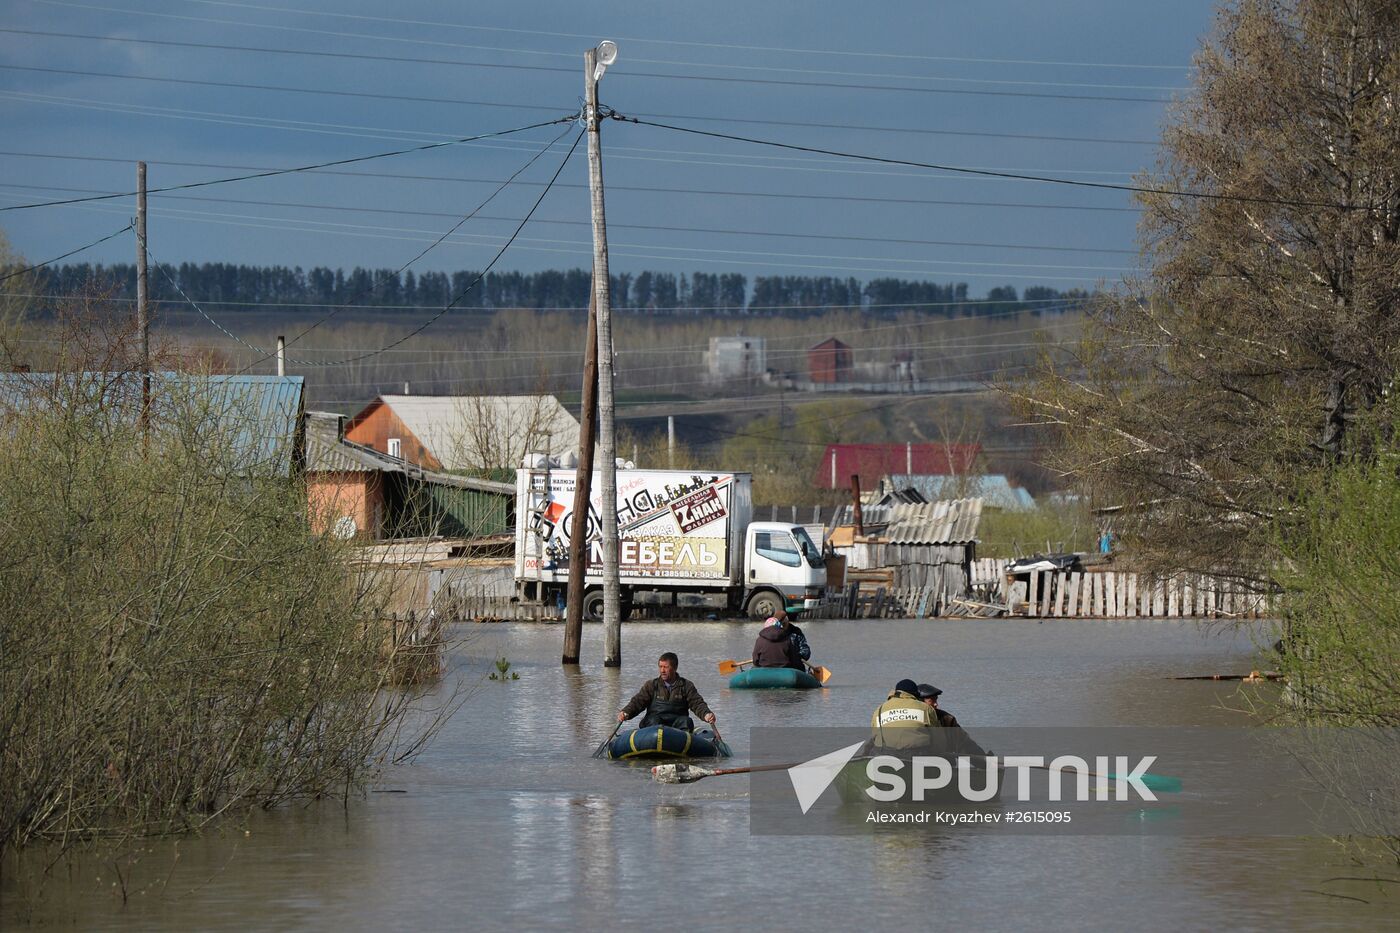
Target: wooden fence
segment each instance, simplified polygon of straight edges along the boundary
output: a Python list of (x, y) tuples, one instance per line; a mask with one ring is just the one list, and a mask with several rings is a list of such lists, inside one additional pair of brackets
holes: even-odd
[(1126, 618), (1138, 617), (1255, 618), (1275, 615), (1276, 608), (1270, 596), (1253, 591), (1237, 581), (1203, 574), (1180, 574), (1163, 579), (1136, 572), (1094, 569), (1074, 572), (1040, 571), (1017, 575), (1009, 583), (1006, 571), (1007, 561), (985, 559), (974, 562), (971, 579), (974, 597), (961, 605), (973, 614), (981, 614), (985, 607), (1000, 605), (1010, 614), (1032, 617)]

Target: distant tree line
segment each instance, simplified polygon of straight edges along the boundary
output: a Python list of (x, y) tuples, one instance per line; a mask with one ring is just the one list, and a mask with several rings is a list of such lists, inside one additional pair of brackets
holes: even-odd
[[(150, 296), (157, 300), (181, 300), (171, 278), (195, 301), (260, 306), (267, 310), (290, 310), (303, 305), (353, 305), (381, 309), (454, 306), (482, 310), (587, 308), (592, 275), (584, 269), (489, 273), (473, 287), (479, 273), (468, 270), (449, 273), (356, 268), (347, 273), (343, 269), (184, 263), (152, 270), (149, 280)], [(792, 316), (845, 307), (892, 313), (914, 309), (945, 316), (967, 316), (1013, 310), (1059, 310), (1090, 298), (1083, 290), (1062, 291), (1042, 286), (1027, 287), (1021, 302), (1014, 286), (992, 288), (985, 299), (970, 298), (966, 283), (943, 284), (887, 278), (873, 279), (863, 284), (858, 279), (820, 276), (756, 276), (751, 290), (746, 276), (735, 273), (671, 273), (647, 272), (611, 276), (611, 302), (619, 310), (656, 313), (738, 313)], [(47, 268), (36, 273), (45, 293), (67, 295), (94, 286), (119, 298), (135, 297), (135, 265), (78, 263)]]

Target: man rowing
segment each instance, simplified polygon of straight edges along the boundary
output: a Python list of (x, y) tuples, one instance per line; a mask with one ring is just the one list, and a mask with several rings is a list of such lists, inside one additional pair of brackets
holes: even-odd
[(695, 725), (689, 714), (693, 712), (709, 724), (715, 723), (716, 718), (692, 682), (678, 675), (678, 656), (673, 652), (665, 652), (658, 659), (659, 676), (646, 682), (637, 693), (618, 713), (618, 722), (623, 722), (645, 711), (639, 728), (661, 725), (690, 732), (694, 731)]
[(753, 664), (759, 668), (788, 668), (805, 671), (809, 670), (805, 662), (810, 658), (810, 648), (802, 632), (792, 623), (785, 610), (781, 608), (767, 620), (756, 639), (752, 654)]

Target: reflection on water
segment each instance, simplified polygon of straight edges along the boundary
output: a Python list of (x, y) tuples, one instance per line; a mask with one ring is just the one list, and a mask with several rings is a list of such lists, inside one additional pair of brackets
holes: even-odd
[[(1277, 686), (1170, 681), (1172, 675), (1249, 670), (1258, 666), (1249, 632), (1204, 634), (1190, 624), (1148, 620), (1047, 622), (817, 621), (804, 624), (817, 660), (835, 671), (829, 690), (730, 691), (714, 669), (716, 660), (749, 656), (754, 626), (729, 623), (637, 623), (624, 628), (625, 668), (601, 669), (601, 629), (586, 626), (583, 669), (561, 670), (562, 627), (541, 625), (479, 626), (450, 662), (451, 673), (481, 685), (417, 763), (385, 773), (381, 792), (356, 800), (287, 808), (200, 838), (149, 842), (122, 863), (95, 857), (75, 858), (38, 886), (42, 856), (8, 861), (1, 882), (0, 927), (25, 923), (146, 930), (285, 928), (525, 929), (680, 923), (688, 930), (719, 930), (750, 921), (778, 931), (832, 927), (885, 928), (922, 916), (976, 930), (1014, 926), (1170, 929), (1189, 927), (1351, 928), (1380, 925), (1391, 913), (1372, 890), (1363, 904), (1310, 893), (1288, 879), (1354, 874), (1329, 868), (1332, 851), (1323, 840), (992, 836), (921, 832), (832, 837), (756, 837), (749, 834), (748, 776), (719, 776), (684, 786), (653, 784), (646, 764), (597, 761), (589, 756), (614, 728), (616, 712), (655, 669), (656, 656), (671, 649), (716, 712), (739, 767), (747, 763), (750, 725), (863, 725), (896, 680), (906, 676), (942, 687), (944, 704), (974, 731), (980, 725), (1223, 725), (1243, 722), (1237, 690), (1267, 697)], [(518, 682), (484, 682), (490, 662), (503, 654), (522, 675)]]

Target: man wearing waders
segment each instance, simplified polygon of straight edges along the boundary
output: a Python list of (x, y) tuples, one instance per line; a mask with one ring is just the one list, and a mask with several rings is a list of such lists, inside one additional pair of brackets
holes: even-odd
[(693, 712), (712, 725), (716, 718), (693, 684), (677, 674), (678, 658), (674, 652), (666, 652), (660, 656), (658, 663), (659, 677), (647, 682), (618, 714), (618, 722), (624, 722), (645, 710), (646, 714), (638, 728), (660, 725), (692, 732), (695, 726), (688, 713)]

